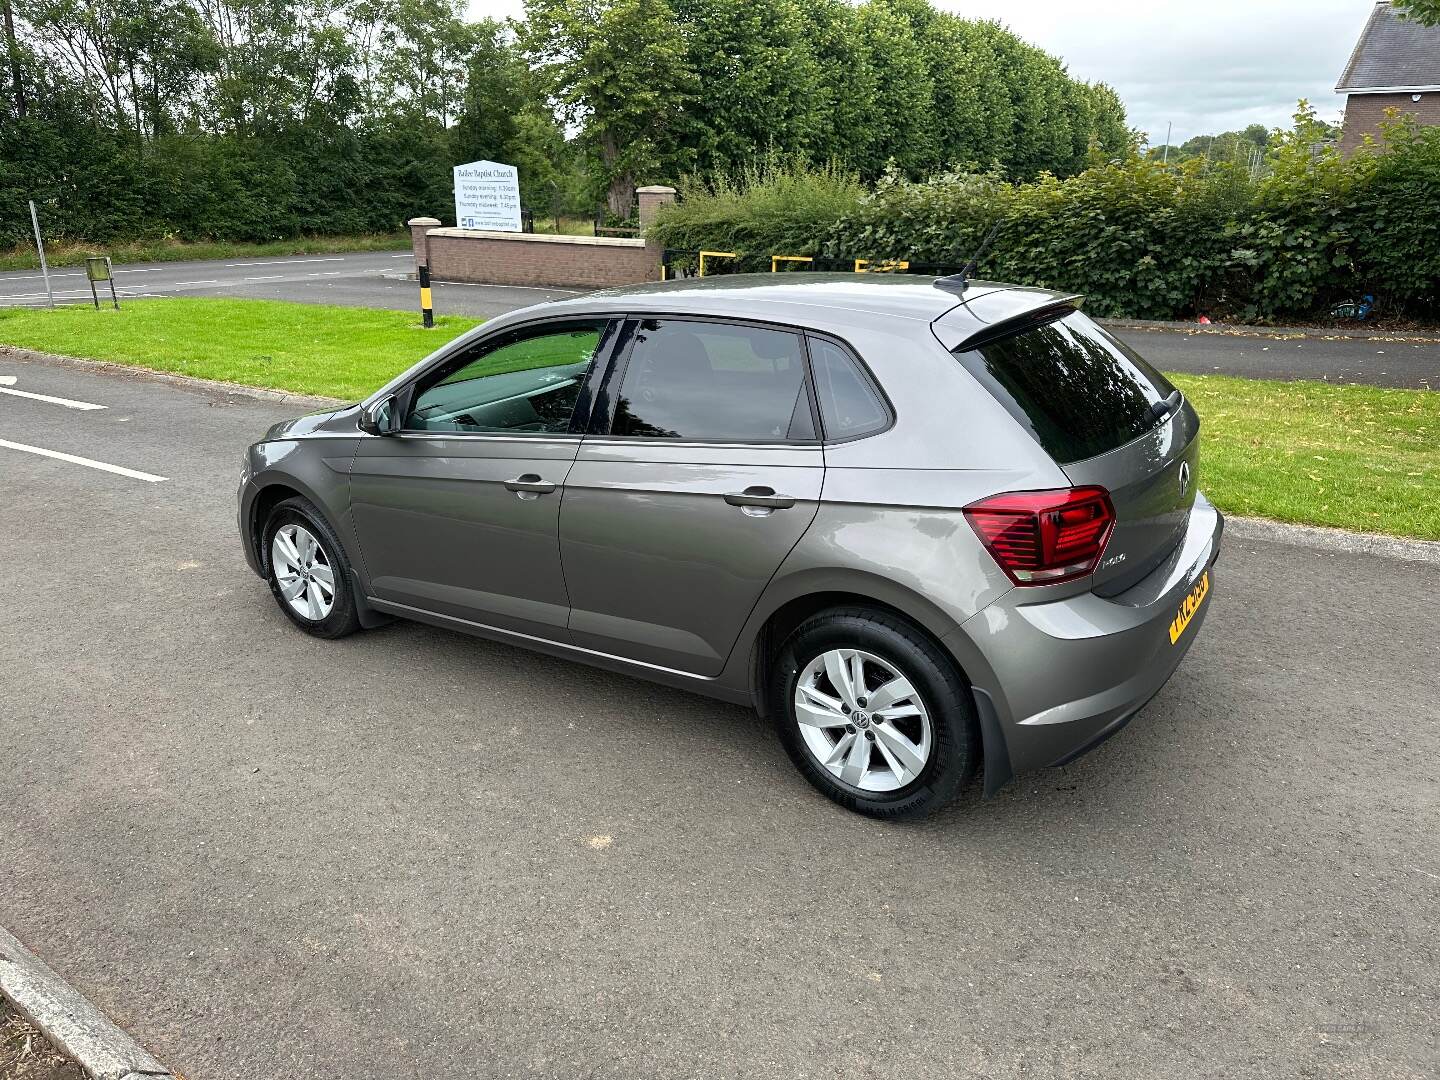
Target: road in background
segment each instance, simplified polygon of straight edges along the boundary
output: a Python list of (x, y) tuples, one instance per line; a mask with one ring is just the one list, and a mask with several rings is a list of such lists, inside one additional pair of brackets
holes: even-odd
[(1440, 869), (1434, 701), (1440, 568), (1226, 537), (1208, 621), (1177, 675), (1129, 728), (1071, 767), (1026, 777), (989, 803), (964, 805), (922, 825), (884, 824), (848, 814), (810, 790), (751, 712), (631, 679), (408, 622), (326, 643), (293, 629), (241, 558), (232, 498), (244, 444), (302, 408), (54, 361), (3, 368), (19, 389), (108, 407), (89, 411), (0, 395), (0, 437), (160, 478), (150, 481), (0, 446), (0, 562), (6, 569), (0, 641), (0, 922), (170, 1066), (193, 1080), (280, 1076), (399, 1080), (453, 1076), (726, 1077), (1431, 1077), (1440, 1054)]
[[(1355, 339), (1325, 340), (1322, 332), (1300, 341), (1276, 336), (1238, 336), (1209, 332), (1120, 328), (1115, 332), (1162, 370), (1288, 380), (1301, 379), (1440, 390), (1440, 344)], [(116, 281), (122, 298), (176, 296), (229, 296), (418, 311), (418, 286), (404, 276), (414, 271), (410, 252), (376, 252), (208, 262), (142, 264), (116, 267)], [(461, 314), (489, 318), (520, 307), (579, 294), (575, 290), (435, 283), (435, 307), (438, 314)], [(43, 282), (37, 270), (0, 273), (0, 307), (44, 304)], [(52, 273), (62, 303), (91, 303), (83, 268), (64, 268)]]
[[(419, 311), (418, 286), (405, 276), (413, 272), (413, 256), (406, 250), (207, 261), (175, 262), (115, 266), (115, 280), (121, 300), (179, 296), (253, 298)], [(438, 312), (490, 317), (524, 306), (575, 295), (573, 290), (516, 288), (497, 286), (436, 285)], [(45, 303), (44, 282), (39, 271), (0, 272), (0, 306), (40, 306)], [(65, 267), (50, 271), (59, 304), (90, 304), (92, 300), (83, 267)]]

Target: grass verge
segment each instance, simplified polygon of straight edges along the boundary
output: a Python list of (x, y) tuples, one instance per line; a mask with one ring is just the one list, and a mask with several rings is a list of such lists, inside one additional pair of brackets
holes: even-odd
[(1201, 485), (1215, 504), (1228, 512), (1282, 521), (1440, 541), (1440, 392), (1400, 390), (1309, 382), (1284, 382), (1173, 374), (1168, 377), (1184, 391), (1202, 417)]
[(481, 320), (438, 315), (434, 330), (423, 329), (418, 313), (261, 300), (177, 298), (125, 302), (120, 311), (75, 306), (56, 309), (0, 309), (0, 343), (70, 356), (129, 364), (154, 370), (295, 392), (357, 400)]
[[(1172, 375), (1205, 420), (1200, 482), (1213, 501), (1225, 511), (1286, 521), (1440, 541), (1440, 393), (1210, 376)], [(172, 299), (128, 302), (120, 312), (75, 307), (56, 310), (0, 309), (0, 343), (201, 377), (355, 400), (480, 320), (442, 315), (435, 330), (424, 331), (413, 313), (256, 300)]]
[[(87, 256), (108, 254), (115, 263), (132, 263), (201, 260), (374, 251), (407, 250), (412, 245), (408, 231), (337, 237), (301, 237), (265, 243), (187, 242), (168, 239), (119, 243), (111, 245), (62, 241), (46, 243), (47, 263), (53, 267), (82, 264)], [(20, 245), (8, 251), (0, 251), (0, 271), (39, 269), (39, 259), (32, 245)]]

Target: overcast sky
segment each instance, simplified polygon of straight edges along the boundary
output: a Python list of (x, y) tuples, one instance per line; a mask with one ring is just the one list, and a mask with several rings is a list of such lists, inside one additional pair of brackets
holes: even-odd
[[(1167, 122), (1173, 123), (1175, 144), (1194, 135), (1236, 129), (1258, 122), (1270, 127), (1286, 125), (1299, 97), (1310, 98), (1325, 119), (1337, 119), (1342, 102), (1332, 91), (1373, 5), (1367, 0), (1146, 0), (933, 0), (937, 6), (969, 17), (998, 19), (1023, 37), (1062, 59), (1076, 78), (1113, 84), (1126, 104), (1131, 125), (1150, 133), (1152, 145), (1164, 143)], [(470, 0), (472, 15), (502, 17), (522, 15), (522, 0)]]

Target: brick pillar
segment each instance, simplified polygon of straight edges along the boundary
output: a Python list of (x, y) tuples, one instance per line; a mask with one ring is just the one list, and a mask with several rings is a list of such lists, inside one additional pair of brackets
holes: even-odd
[(407, 223), (411, 234), (413, 255), (416, 267), (423, 265), (429, 266), (427, 237), (430, 229), (440, 227), (442, 222), (432, 217), (418, 217), (410, 219)]
[(660, 185), (637, 188), (638, 216), (640, 228), (643, 232), (653, 221), (659, 209), (676, 201), (676, 188)]

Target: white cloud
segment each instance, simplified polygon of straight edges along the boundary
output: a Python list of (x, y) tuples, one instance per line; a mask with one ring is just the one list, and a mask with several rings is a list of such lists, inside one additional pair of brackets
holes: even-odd
[[(1326, 118), (1335, 119), (1344, 102), (1332, 90), (1372, 7), (1368, 0), (1207, 0), (1203, 4), (1114, 0), (935, 0), (936, 6), (968, 17), (997, 19), (1028, 40), (1062, 59), (1075, 77), (1112, 84), (1125, 101), (1131, 125), (1149, 132), (1153, 143), (1163, 143), (1167, 122), (1174, 125), (1172, 141), (1179, 143), (1192, 136), (1261, 123), (1271, 127), (1287, 125), (1297, 99), (1307, 97)], [(472, 16), (517, 17), (524, 13), (522, 0), (471, 0)]]

